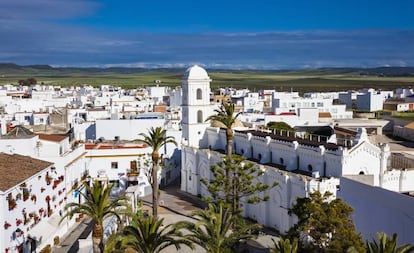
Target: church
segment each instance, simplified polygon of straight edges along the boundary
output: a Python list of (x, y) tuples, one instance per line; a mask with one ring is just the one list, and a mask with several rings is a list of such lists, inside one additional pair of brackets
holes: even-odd
[[(279, 184), (267, 191), (271, 198), (267, 201), (256, 204), (242, 203), (244, 216), (255, 220), (259, 223), (284, 233), (296, 223), (296, 217), (288, 215), (288, 211), (299, 197), (306, 197), (314, 191), (331, 192), (335, 198), (341, 190), (341, 178), (345, 176), (368, 176), (375, 186), (380, 186), (390, 153), (389, 146), (385, 144), (375, 145), (369, 141), (366, 131), (362, 127), (351, 145), (346, 146), (325, 142), (321, 142), (295, 137), (276, 135), (268, 132), (253, 130), (234, 130), (233, 149), (235, 153), (244, 157), (265, 172), (258, 180), (271, 186), (275, 181)], [(210, 166), (223, 159), (226, 142), (225, 129), (210, 126), (210, 122), (206, 122), (207, 118), (214, 113), (215, 105), (210, 104), (210, 84), (211, 80), (207, 72), (199, 66), (195, 65), (187, 69), (182, 80), (182, 135), (181, 190), (196, 196), (206, 196), (208, 192), (205, 186), (200, 182), (201, 178), (211, 179)]]

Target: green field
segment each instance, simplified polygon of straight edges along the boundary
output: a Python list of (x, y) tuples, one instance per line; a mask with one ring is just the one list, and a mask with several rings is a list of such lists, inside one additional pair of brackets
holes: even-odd
[[(250, 88), (250, 90), (269, 89), (274, 89), (280, 91), (288, 91), (292, 90), (301, 92), (318, 91), (341, 91), (353, 89), (372, 88), (387, 90), (394, 89), (400, 87), (409, 87), (414, 86), (414, 76), (411, 72), (400, 76), (396, 75), (390, 76), (378, 76), (377, 73), (366, 75), (360, 75), (363, 70), (353, 69), (326, 69), (283, 71), (259, 71), (247, 70), (243, 71), (235, 70), (207, 70), (212, 80), (212, 88), (219, 87)], [(23, 67), (15, 65), (4, 65), (0, 67), (0, 84), (17, 84), (19, 80), (34, 77), (40, 83), (67, 86), (79, 85), (86, 84), (96, 86), (103, 84), (108, 84), (131, 88), (142, 87), (150, 85), (154, 85), (154, 80), (162, 80), (160, 85), (169, 86), (175, 86), (180, 85), (182, 76), (186, 69), (142, 69), (120, 68), (105, 69), (95, 68), (52, 68), (48, 66), (29, 66)]]

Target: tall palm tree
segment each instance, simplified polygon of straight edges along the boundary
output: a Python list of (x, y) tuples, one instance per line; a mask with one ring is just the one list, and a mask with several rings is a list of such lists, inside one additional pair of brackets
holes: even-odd
[(93, 252), (97, 253), (99, 252), (103, 252), (104, 248), (103, 239), (103, 221), (107, 218), (115, 216), (120, 222), (122, 214), (128, 214), (130, 211), (130, 206), (128, 202), (129, 199), (123, 195), (114, 198), (110, 197), (110, 193), (113, 186), (111, 183), (107, 185), (95, 180), (91, 188), (88, 182), (84, 182), (83, 185), (85, 189), (85, 192), (80, 191), (79, 193), (86, 201), (82, 203), (78, 203), (72, 202), (67, 204), (64, 208), (66, 212), (59, 222), (61, 222), (67, 217), (71, 218), (77, 214), (83, 214), (91, 218), (95, 223), (92, 233), (93, 247)]
[(210, 203), (208, 209), (204, 210), (197, 210), (193, 212), (193, 216), (199, 220), (195, 223), (187, 221), (181, 221), (175, 224), (176, 228), (188, 230), (190, 233), (185, 235), (186, 238), (205, 249), (209, 253), (227, 253), (234, 252), (235, 248), (240, 241), (255, 237), (255, 235), (249, 232), (258, 227), (247, 225), (243, 227), (240, 227), (238, 231), (232, 231), (233, 223), (235, 222), (229, 209), (224, 209), (223, 204), (217, 205)]
[(414, 246), (409, 244), (406, 244), (399, 247), (397, 247), (397, 235), (395, 232), (392, 237), (388, 237), (384, 232), (379, 232), (381, 233), (377, 233), (377, 240), (374, 239), (372, 242), (367, 242), (366, 245), (367, 249), (367, 253), (410, 253), (414, 252)]
[(215, 109), (216, 115), (212, 115), (207, 118), (206, 121), (216, 121), (221, 123), (225, 126), (226, 130), (226, 151), (227, 155), (231, 155), (233, 151), (233, 138), (234, 134), (232, 128), (241, 112), (237, 113), (235, 113), (235, 106), (231, 101), (225, 102), (223, 101), (219, 109)]
[(160, 158), (159, 149), (163, 146), (169, 143), (177, 144), (175, 140), (172, 136), (166, 136), (166, 130), (160, 127), (150, 127), (148, 134), (140, 133), (139, 135), (143, 137), (142, 141), (153, 149), (152, 154), (152, 176), (150, 182), (152, 186), (152, 193), (153, 215), (156, 220), (158, 217), (158, 177), (157, 179), (159, 162)]
[(270, 249), (270, 253), (297, 253), (298, 249), (298, 241), (296, 237), (291, 243), (289, 239), (281, 239), (277, 242), (272, 239), (273, 243), (274, 243), (274, 247)]
[(184, 238), (180, 231), (171, 224), (163, 226), (164, 219), (156, 219), (152, 216), (144, 217), (142, 214), (138, 213), (133, 217), (131, 225), (125, 227), (122, 232), (111, 236), (106, 247), (105, 252), (126, 252), (127, 249), (140, 253), (158, 253), (170, 246), (175, 246), (176, 250), (180, 250), (181, 245), (185, 245), (193, 249), (192, 243), (188, 240)]

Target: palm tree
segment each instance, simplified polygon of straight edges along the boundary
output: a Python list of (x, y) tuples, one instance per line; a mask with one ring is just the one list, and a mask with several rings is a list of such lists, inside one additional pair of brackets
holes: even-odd
[(298, 250), (298, 241), (296, 237), (291, 243), (289, 239), (281, 239), (277, 242), (272, 239), (273, 243), (274, 243), (274, 247), (270, 249), (270, 253), (296, 253)]
[(152, 175), (150, 181), (151, 181), (152, 189), (153, 216), (156, 220), (158, 217), (158, 177), (157, 179), (159, 160), (160, 160), (159, 149), (163, 146), (169, 143), (177, 144), (173, 137), (169, 136), (166, 136), (166, 130), (159, 127), (155, 128), (151, 127), (148, 134), (140, 133), (139, 135), (143, 137), (141, 141), (153, 148), (152, 155)]
[(142, 214), (138, 213), (132, 219), (131, 225), (125, 227), (122, 232), (111, 236), (106, 247), (105, 252), (127, 252), (124, 250), (133, 250), (139, 253), (158, 253), (170, 246), (175, 246), (176, 250), (180, 250), (181, 245), (185, 245), (193, 249), (192, 243), (188, 240), (184, 238), (180, 231), (171, 224), (163, 226), (164, 219), (156, 219), (152, 216), (144, 217)]
[(233, 138), (234, 134), (232, 128), (241, 112), (235, 114), (235, 106), (231, 101), (227, 102), (223, 101), (219, 109), (215, 109), (216, 115), (212, 115), (207, 118), (206, 121), (210, 120), (212, 121), (216, 121), (221, 123), (225, 126), (226, 130), (226, 149), (227, 155), (231, 155), (232, 154), (233, 142)]
[(395, 232), (392, 237), (388, 237), (384, 232), (379, 232), (381, 233), (377, 233), (377, 242), (374, 238), (372, 242), (367, 242), (366, 245), (367, 249), (367, 253), (410, 253), (414, 252), (414, 246), (409, 244), (406, 244), (399, 247), (397, 247), (397, 235)]
[(104, 247), (103, 240), (103, 221), (107, 218), (115, 216), (120, 222), (121, 218), (121, 215), (130, 213), (130, 206), (128, 202), (129, 199), (123, 195), (113, 198), (110, 197), (110, 193), (113, 186), (112, 184), (106, 185), (96, 180), (91, 188), (88, 183), (84, 181), (83, 185), (85, 189), (85, 192), (80, 191), (79, 194), (85, 199), (85, 203), (78, 203), (72, 202), (67, 204), (64, 208), (66, 212), (59, 222), (61, 222), (67, 217), (71, 218), (77, 214), (83, 214), (91, 218), (95, 223), (92, 233), (93, 247), (93, 252), (97, 253), (99, 252), (103, 252)]
[(185, 235), (186, 238), (205, 249), (209, 253), (221, 253), (234, 252), (234, 249), (240, 241), (255, 237), (255, 234), (249, 233), (253, 229), (257, 229), (257, 227), (248, 225), (240, 227), (238, 231), (231, 231), (234, 222), (235, 222), (229, 209), (225, 209), (222, 204), (217, 205), (210, 203), (207, 210), (197, 210), (193, 212), (193, 217), (199, 220), (195, 223), (187, 221), (181, 221), (175, 224), (176, 228), (188, 230), (190, 233)]

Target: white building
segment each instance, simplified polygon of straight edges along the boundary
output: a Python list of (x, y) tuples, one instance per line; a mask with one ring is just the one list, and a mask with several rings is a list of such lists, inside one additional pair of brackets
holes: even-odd
[(183, 142), (190, 146), (194, 146), (197, 147), (205, 134), (206, 127), (210, 125), (206, 121), (207, 117), (211, 115), (213, 111), (213, 108), (210, 104), (210, 78), (205, 70), (196, 65), (187, 69), (183, 77), (182, 84), (182, 134)]
[(358, 110), (370, 111), (378, 111), (383, 109), (384, 96), (380, 93), (377, 92), (373, 90), (368, 90), (368, 91), (362, 94), (357, 94), (356, 105)]
[(293, 96), (289, 97), (287, 96), (283, 96), (277, 97), (275, 93), (272, 103), (272, 112), (278, 114), (282, 113), (291, 112), (298, 114), (299, 108), (317, 108), (319, 112), (329, 112), (333, 119), (346, 119), (352, 118), (353, 114), (352, 111), (346, 111), (346, 105), (334, 105), (332, 99), (328, 98), (322, 98), (318, 97), (314, 98), (304, 98)]
[[(29, 191), (37, 196), (31, 201), (35, 204), (28, 202), (30, 208), (23, 206), (24, 210), (28, 215), (33, 212), (31, 208), (37, 208), (38, 216), (42, 212), (43, 217), (35, 226), (31, 223), (17, 225), (25, 233), (25, 237), (20, 237), (26, 239), (28, 234), (42, 240), (38, 248), (41, 248), (48, 244), (53, 244), (53, 236), (62, 236), (75, 224), (75, 219), (71, 220), (65, 220), (60, 226), (59, 223), (65, 204), (71, 202), (80, 201), (80, 197), (77, 193), (78, 188), (88, 173), (86, 169), (88, 163), (84, 159), (85, 151), (83, 145), (73, 146), (69, 145), (68, 137), (56, 135), (38, 135), (34, 134), (25, 128), (18, 126), (6, 135), (1, 136), (0, 141), (0, 151), (9, 154), (13, 154), (17, 158), (12, 160), (14, 167), (8, 166), (11, 168), (16, 168), (15, 172), (22, 175), (19, 185), (25, 182), (27, 186), (33, 190)], [(27, 169), (23, 166), (26, 159), (33, 161), (33, 166), (40, 159), (44, 162), (53, 165), (42, 168), (35, 172), (31, 169)], [(0, 184), (8, 182), (7, 177), (1, 177)], [(0, 161), (0, 164), (7, 165), (6, 161)], [(22, 209), (18, 209), (17, 213), (22, 214)], [(7, 208), (3, 208), (0, 210), (7, 210)], [(12, 189), (17, 189), (14, 185)], [(37, 204), (42, 205), (38, 208)]]
[[(270, 133), (251, 130), (234, 132), (233, 147), (234, 152), (245, 157), (265, 172), (263, 176), (256, 179), (271, 185), (275, 180), (280, 184), (269, 190), (270, 200), (254, 205), (242, 203), (244, 215), (253, 219), (266, 226), (274, 228), (283, 233), (296, 223), (295, 217), (289, 216), (288, 211), (298, 197), (307, 197), (312, 192), (318, 190), (322, 193), (326, 191), (332, 192), (336, 196), (339, 192), (345, 201), (349, 200), (354, 208), (358, 208), (355, 212), (358, 216), (356, 223), (357, 230), (363, 233), (365, 239), (369, 239), (373, 236), (372, 229), (367, 228), (368, 221), (362, 218), (370, 215), (365, 210), (372, 210), (366, 204), (371, 195), (370, 190), (364, 191), (364, 198), (357, 199), (359, 192), (348, 183), (342, 188), (340, 181), (345, 177), (352, 177), (365, 180), (373, 187), (377, 189), (381, 187), (392, 190), (408, 190), (412, 189), (410, 182), (413, 177), (410, 172), (388, 170), (387, 166), (390, 155), (389, 145), (375, 145), (370, 142), (365, 129), (360, 128), (352, 146), (346, 146), (291, 137), (276, 135)], [(211, 178), (210, 166), (223, 159), (223, 155), (216, 151), (225, 150), (226, 140), (225, 129), (206, 127), (203, 122), (195, 122), (183, 117), (183, 124), (188, 128), (187, 132), (197, 129), (200, 133), (204, 132), (204, 136), (196, 135), (192, 136), (191, 143), (183, 141), (182, 150), (181, 190), (196, 195), (206, 196), (208, 193), (205, 186), (200, 183), (201, 178)], [(386, 230), (392, 227), (394, 232), (408, 234), (412, 234), (414, 230), (401, 223), (407, 220), (414, 219), (414, 215), (410, 214), (406, 217), (399, 211), (400, 216), (387, 220), (383, 214), (404, 208), (405, 199), (395, 206), (374, 205), (380, 209), (374, 211), (383, 219), (377, 219), (376, 232)], [(202, 107), (203, 105), (187, 103), (188, 107)], [(183, 90), (188, 90), (187, 83), (183, 81), (182, 85)], [(373, 197), (378, 198), (379, 193), (372, 191)], [(183, 92), (183, 97), (192, 95)], [(209, 107), (207, 101), (203, 106)], [(388, 200), (382, 199), (381, 204)], [(200, 130), (204, 125), (205, 131)]]

